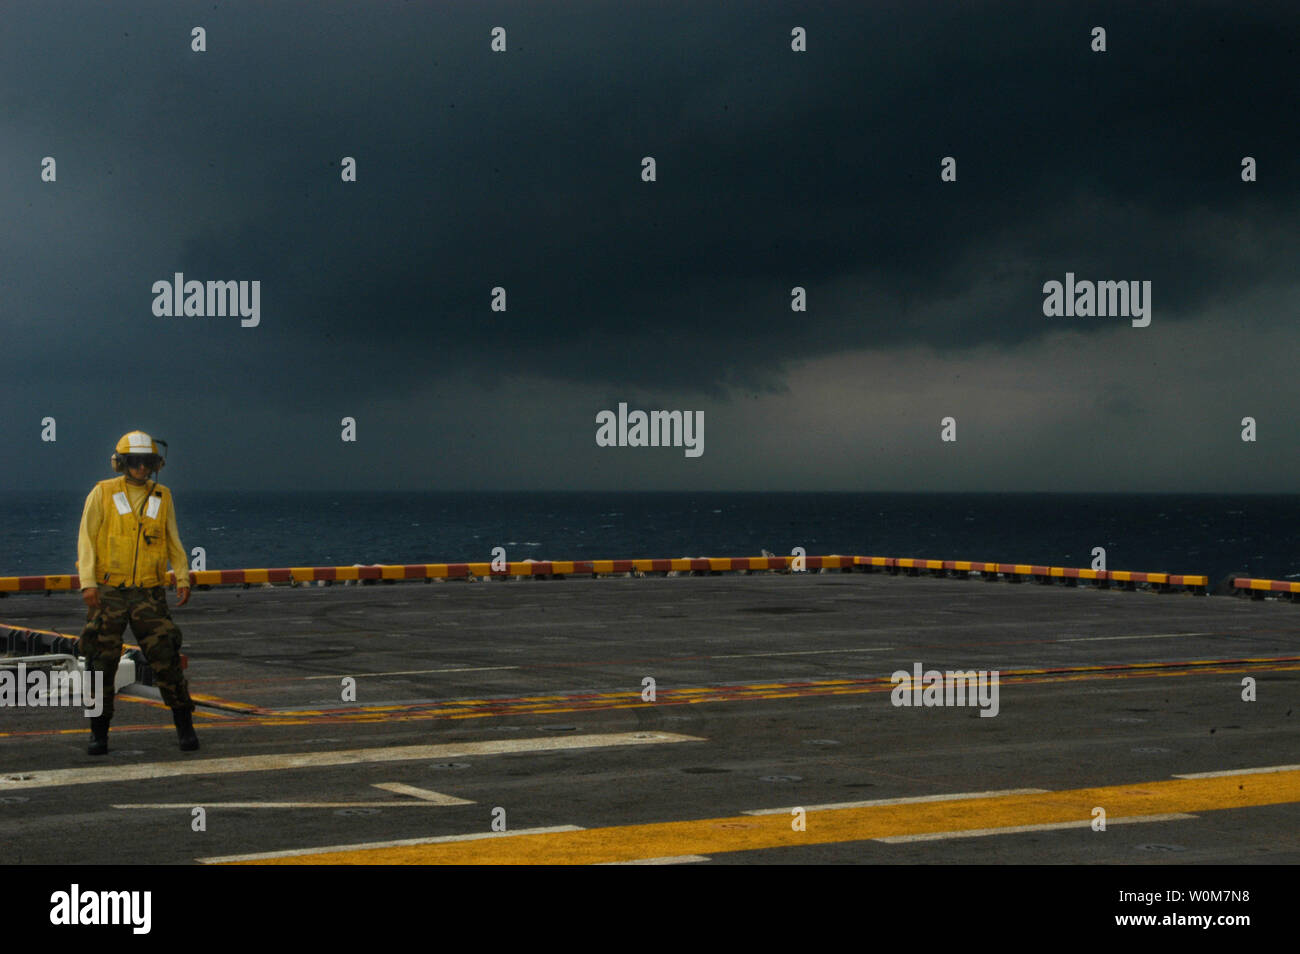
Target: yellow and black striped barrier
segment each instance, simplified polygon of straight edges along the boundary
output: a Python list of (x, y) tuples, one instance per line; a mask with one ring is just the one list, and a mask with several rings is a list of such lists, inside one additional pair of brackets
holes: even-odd
[(886, 567), (895, 572), (908, 571), (910, 575), (917, 575), (924, 569), (940, 575), (967, 575), (976, 571), (987, 579), (1005, 579), (1013, 581), (1033, 580), (1042, 583), (1053, 583), (1060, 581), (1072, 586), (1083, 580), (1101, 588), (1107, 588), (1116, 584), (1126, 590), (1135, 590), (1138, 584), (1145, 584), (1159, 591), (1185, 590), (1198, 595), (1205, 595), (1208, 591), (1208, 577), (1204, 575), (1187, 575), (1116, 570), (1112, 571), (1025, 564), (1015, 564), (969, 561), (950, 561), (899, 558), (886, 561)]
[[(498, 564), (483, 562), (216, 570), (192, 571), (191, 584), (198, 587), (233, 585), (325, 583), (447, 579), (505, 579), (516, 578), (561, 579), (572, 576), (705, 575), (731, 573), (811, 571), (878, 572), (916, 576), (926, 574), (966, 578), (979, 573), (985, 580), (1029, 581), (1076, 586), (1082, 581), (1101, 588), (1137, 589), (1139, 584), (1163, 592), (1181, 590), (1204, 596), (1208, 590), (1208, 576), (1089, 569), (1026, 564), (865, 556), (826, 555), (822, 556), (787, 556), (569, 561), (527, 561)], [(34, 576), (0, 577), (0, 593), (72, 591), (81, 589), (77, 575), (40, 575)], [(1236, 580), (1234, 585), (1272, 584), (1262, 589), (1290, 593), (1300, 592), (1300, 584)], [(167, 584), (174, 585), (174, 573), (168, 572)]]
[(1300, 598), (1300, 583), (1265, 579), (1241, 578), (1233, 578), (1232, 584), (1236, 595), (1247, 596), (1257, 600), (1262, 600), (1268, 595), (1274, 595), (1280, 598), (1294, 601)]

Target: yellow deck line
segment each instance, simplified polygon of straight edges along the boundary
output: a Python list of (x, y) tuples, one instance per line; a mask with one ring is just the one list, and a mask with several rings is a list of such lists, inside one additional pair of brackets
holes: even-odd
[(849, 842), (924, 834), (1090, 821), (1094, 807), (1104, 808), (1108, 821), (1300, 802), (1300, 770), (1196, 779), (1180, 779), (1035, 794), (902, 805), (887, 805), (807, 812), (805, 831), (792, 831), (792, 815), (744, 815), (699, 820), (618, 826), (487, 841), (461, 842), (296, 855), (250, 863), (291, 864), (587, 864), (690, 855), (713, 855), (729, 852)]
[[(481, 700), (484, 709), (466, 711), (467, 701), (450, 700), (437, 708), (422, 708), (418, 705), (379, 706), (359, 711), (289, 709), (207, 725), (211, 728), (275, 727), (284, 725), (366, 723), (388, 720), (413, 721), (441, 718), (453, 720), (641, 708), (811, 697), (833, 695), (891, 692), (893, 688), (888, 677), (880, 677), (867, 684), (854, 684), (841, 681), (816, 682), (810, 685), (764, 684), (760, 692), (757, 686), (707, 687), (698, 696), (684, 696), (684, 690), (672, 690), (670, 694), (660, 694), (656, 702), (644, 702), (636, 691), (626, 693), (627, 702), (596, 702), (558, 707), (540, 703), (522, 705), (508, 701)], [(1275, 672), (1300, 671), (1300, 664), (1280, 665), (1274, 659), (1265, 658), (1230, 664), (1180, 664), (1178, 669), (1129, 669), (1071, 672), (1051, 674), (1041, 670), (1003, 671), (1004, 686), (1034, 685), (1102, 679), (1174, 678), (1203, 675), (1221, 675), (1262, 671)], [(84, 727), (73, 730), (44, 730), (0, 731), (0, 738), (53, 735), (84, 731)], [(162, 702), (132, 699), (159, 708), (166, 708)], [(1021, 672), (1045, 674), (1037, 678), (1020, 676)], [(562, 701), (588, 702), (559, 697)], [(1080, 667), (1088, 671), (1099, 667)]]

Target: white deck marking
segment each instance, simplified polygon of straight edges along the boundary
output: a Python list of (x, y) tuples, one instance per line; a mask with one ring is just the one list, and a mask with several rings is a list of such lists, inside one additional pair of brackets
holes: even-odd
[(1072, 637), (1058, 639), (1054, 642), (1102, 641), (1140, 639), (1170, 638), (1219, 635), (1215, 633), (1204, 632), (1202, 633), (1181, 633), (1159, 634), (1128, 635), (1096, 637)]
[(197, 858), (198, 863), (213, 864), (260, 860), (337, 852), (423, 845), (484, 839), (581, 831), (581, 826), (564, 825), (502, 832), (488, 832), (368, 843), (335, 845), (303, 849), (295, 849), (249, 854)]
[(196, 807), (232, 809), (287, 809), (398, 808), (424, 808), (439, 807), (436, 803), (425, 801), (345, 802), (201, 802), (177, 803), (128, 803), (114, 804), (112, 808), (125, 810), (144, 809), (162, 810), (175, 809), (183, 809), (189, 811)]
[(672, 856), (624, 861), (600, 862), (599, 865), (667, 865), (706, 862), (711, 861), (711, 857), (699, 855), (684, 855), (680, 856)]
[(795, 807), (801, 807), (807, 812), (867, 807), (925, 803), (967, 799), (992, 798), (1007, 796), (1045, 793), (1050, 790), (1034, 788), (1023, 788), (1019, 789), (1002, 790), (968, 793), (958, 793), (849, 802), (744, 811), (742, 814), (751, 815), (790, 814)]
[(387, 782), (385, 783), (375, 783), (373, 787), (399, 794), (405, 794), (428, 803), (442, 805), (451, 805), (474, 804), (473, 801), (439, 793), (418, 787), (398, 782)]
[(408, 746), (202, 759), (51, 770), (11, 771), (0, 776), (0, 794), (13, 790), (155, 779), (178, 776), (214, 775), (426, 759), (445, 760), (458, 757), (696, 741), (706, 741), (699, 737), (663, 732), (634, 732), (444, 744)]
[[(344, 802), (204, 802), (202, 807), (209, 808), (271, 809), (334, 808), (377, 808), (432, 807), (473, 804), (473, 801), (439, 793), (402, 783), (391, 782), (387, 783), (376, 783), (372, 786), (379, 789), (412, 796), (416, 801)], [(180, 803), (136, 803), (114, 804), (115, 809), (181, 809), (190, 810), (195, 806), (190, 802)]]
[(333, 680), (347, 677), (358, 678), (421, 674), (455, 673), (470, 672), (514, 670), (522, 668), (521, 666), (496, 666), (490, 667), (450, 668), (385, 672), (379, 673), (362, 673), (323, 675), (304, 677), (305, 680), (319, 680), (328, 679)]
[[(1091, 819), (1083, 819), (1077, 821), (965, 830), (882, 837), (871, 840), (885, 843), (894, 844), (962, 838), (1081, 828), (1089, 828), (1093, 823)], [(1159, 822), (1194, 819), (1199, 816), (1183, 813), (1117, 818), (1107, 818), (1106, 826), (1133, 823)]]
[(873, 647), (871, 648), (859, 648), (801, 651), (766, 652), (739, 654), (717, 655), (706, 657), (712, 659), (722, 659), (779, 656), (788, 656), (822, 654), (859, 653), (892, 651), (895, 647)]
[[(515, 670), (525, 668), (521, 666), (495, 666), (493, 667), (474, 667), (397, 671), (377, 673), (345, 673), (304, 677), (305, 680), (334, 680), (350, 676), (354, 678), (361, 678), (406, 675)], [(704, 657), (710, 659), (721, 659), (846, 653), (863, 653), (892, 651), (895, 647), (873, 647), (801, 651), (764, 652), (739, 654), (716, 655)]]
[(1300, 770), (1300, 764), (1267, 767), (1217, 771), (1201, 773), (1177, 774), (1171, 777), (1183, 779), (1194, 779), (1235, 776), (1240, 775), (1274, 773)]

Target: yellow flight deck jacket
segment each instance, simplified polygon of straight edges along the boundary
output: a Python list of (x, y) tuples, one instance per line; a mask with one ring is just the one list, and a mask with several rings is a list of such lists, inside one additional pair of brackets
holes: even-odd
[(150, 587), (164, 585), (169, 560), (175, 574), (178, 587), (189, 586), (187, 554), (180, 540), (170, 490), (163, 485), (149, 481), (142, 485), (133, 485), (122, 476), (99, 482), (86, 498), (78, 539), (78, 571), (81, 587), (112, 586)]

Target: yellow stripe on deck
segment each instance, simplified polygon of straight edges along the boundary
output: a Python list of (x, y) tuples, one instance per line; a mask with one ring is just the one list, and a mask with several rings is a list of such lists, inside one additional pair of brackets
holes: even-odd
[(898, 805), (881, 805), (807, 812), (805, 831), (792, 831), (792, 814), (751, 815), (525, 835), (512, 838), (352, 850), (323, 851), (241, 863), (304, 864), (592, 864), (848, 842), (938, 833), (969, 832), (1091, 821), (1093, 807), (1105, 808), (1108, 823), (1131, 819), (1300, 802), (1300, 771), (1259, 770), (1227, 777), (1180, 779), (1055, 792)]

